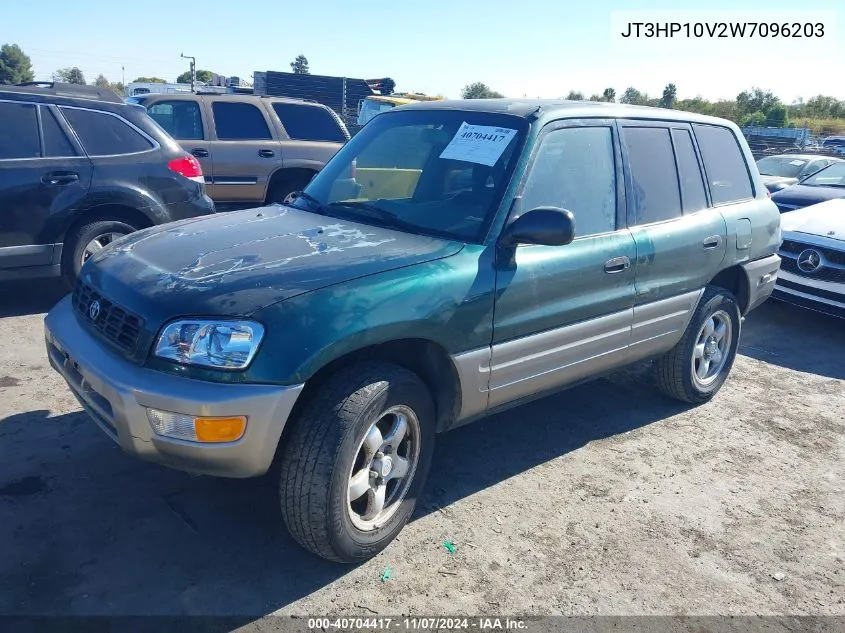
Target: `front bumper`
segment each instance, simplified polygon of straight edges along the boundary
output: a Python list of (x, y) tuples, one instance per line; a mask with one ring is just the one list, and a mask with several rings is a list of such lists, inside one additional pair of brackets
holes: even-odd
[(747, 278), (749, 291), (748, 304), (743, 313), (745, 315), (766, 301), (771, 295), (774, 289), (781, 264), (781, 257), (776, 254), (767, 257), (742, 264), (741, 266)]
[(845, 318), (845, 284), (828, 282), (800, 276), (792, 273), (781, 272), (773, 294), (774, 299), (800, 307), (836, 317)]
[[(134, 365), (107, 349), (78, 323), (69, 296), (61, 300), (45, 317), (45, 334), (48, 359), (53, 368), (62, 375), (81, 404), (102, 430), (125, 451), (172, 468), (194, 473), (237, 478), (260, 476), (269, 469), (283, 429), (304, 385), (284, 386), (214, 383), (173, 376)], [(193, 416), (247, 416), (246, 430), (242, 438), (235, 442), (210, 444), (175, 439), (157, 435), (150, 426), (146, 411), (147, 407)]]

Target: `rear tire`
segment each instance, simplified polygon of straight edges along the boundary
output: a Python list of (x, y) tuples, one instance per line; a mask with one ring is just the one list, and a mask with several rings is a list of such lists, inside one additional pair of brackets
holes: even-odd
[(62, 275), (66, 284), (72, 288), (75, 284), (83, 264), (92, 255), (97, 251), (109, 245), (116, 240), (135, 231), (139, 228), (123, 220), (97, 219), (82, 225), (75, 230), (65, 242), (62, 260)]
[(281, 177), (271, 184), (266, 200), (267, 204), (277, 203), (281, 204), (285, 203), (287, 198), (293, 193), (304, 189), (310, 181), (311, 176), (296, 176), (290, 175)]
[(373, 557), (393, 540), (411, 517), (429, 471), (435, 436), (435, 408), (427, 388), (414, 373), (390, 363), (366, 362), (342, 369), (321, 386), (319, 394), (306, 405), (280, 450), (280, 500), (285, 523), (293, 538), (304, 548), (326, 559), (337, 562), (356, 563)]
[(669, 397), (691, 404), (699, 404), (709, 401), (719, 390), (727, 379), (735, 359), (741, 331), (741, 313), (734, 294), (723, 288), (708, 285), (683, 336), (674, 348), (656, 360), (657, 387)]

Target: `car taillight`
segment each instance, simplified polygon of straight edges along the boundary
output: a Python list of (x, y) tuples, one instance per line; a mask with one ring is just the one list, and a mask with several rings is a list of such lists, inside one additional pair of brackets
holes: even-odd
[(168, 162), (168, 168), (172, 171), (186, 178), (199, 183), (204, 183), (204, 179), (201, 165), (197, 159), (191, 155), (186, 155)]

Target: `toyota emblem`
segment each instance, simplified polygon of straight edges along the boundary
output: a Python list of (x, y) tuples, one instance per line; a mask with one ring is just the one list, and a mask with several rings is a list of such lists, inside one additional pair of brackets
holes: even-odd
[(100, 313), (100, 305), (99, 301), (95, 300), (90, 304), (88, 312), (89, 316), (92, 321), (96, 321)]
[(818, 250), (810, 248), (802, 251), (799, 255), (797, 261), (797, 265), (800, 270), (805, 273), (815, 273), (822, 265), (822, 257)]

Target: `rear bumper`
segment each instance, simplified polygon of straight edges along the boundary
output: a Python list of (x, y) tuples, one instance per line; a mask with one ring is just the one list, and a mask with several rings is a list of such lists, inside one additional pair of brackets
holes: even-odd
[(781, 257), (775, 254), (767, 257), (742, 264), (741, 266), (747, 278), (749, 291), (748, 304), (743, 312), (744, 316), (767, 300), (774, 290), (781, 263)]
[[(65, 297), (45, 317), (45, 333), (47, 352), (51, 366), (61, 374), (80, 403), (102, 430), (125, 451), (141, 458), (184, 471), (225, 477), (242, 478), (263, 475), (270, 466), (284, 426), (303, 386), (281, 386), (213, 383), (173, 376), (134, 365), (102, 346), (76, 319), (69, 297)], [(192, 416), (247, 416), (246, 432), (240, 440), (228, 443), (206, 444), (161, 436), (154, 432), (147, 418), (147, 407)]]
[(175, 221), (200, 216), (212, 214), (216, 212), (215, 202), (205, 193), (204, 189), (195, 197), (184, 202), (172, 203), (167, 205), (167, 211), (171, 221)]

